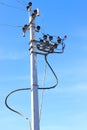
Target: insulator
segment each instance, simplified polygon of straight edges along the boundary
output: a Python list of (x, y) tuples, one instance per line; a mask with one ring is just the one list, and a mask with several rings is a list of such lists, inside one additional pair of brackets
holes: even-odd
[(29, 2), (28, 5), (31, 6), (32, 6), (32, 2)]
[(52, 41), (53, 40), (53, 36), (49, 36), (49, 40)]
[(32, 17), (35, 17), (35, 15), (36, 14), (32, 13)]
[(37, 30), (39, 31), (40, 30), (40, 26), (37, 26)]
[(24, 26), (26, 29), (27, 25), (27, 24), (25, 24)]
[(40, 45), (38, 43), (37, 46), (38, 50), (40, 47)]
[(40, 14), (40, 12), (38, 8), (34, 10), (34, 14), (37, 16), (41, 15)]
[(49, 41), (46, 41), (46, 45), (49, 46), (50, 45)]
[(50, 47), (50, 51), (52, 54), (55, 48), (53, 47), (55, 46), (51, 44)]
[(40, 43), (43, 43), (43, 41), (44, 40), (40, 39)]
[(67, 37), (67, 35), (65, 35), (64, 38), (65, 40)]
[(25, 32), (27, 28), (28, 25), (26, 23), (22, 29), (24, 33)]
[(47, 39), (47, 35), (44, 35), (43, 38), (45, 41)]
[(57, 42), (60, 43), (61, 43), (61, 39), (62, 40), (58, 35)]
[(26, 8), (29, 12), (30, 10), (30, 9), (32, 5), (32, 4), (33, 3), (29, 2), (27, 7)]
[(37, 9), (35, 9), (34, 12), (35, 15), (37, 15)]
[(58, 44), (56, 43), (53, 44), (53, 45), (55, 49), (57, 48)]
[(24, 33), (25, 29), (25, 28), (23, 27), (22, 29)]
[(29, 5), (25, 8), (28, 10), (29, 10), (30, 6)]

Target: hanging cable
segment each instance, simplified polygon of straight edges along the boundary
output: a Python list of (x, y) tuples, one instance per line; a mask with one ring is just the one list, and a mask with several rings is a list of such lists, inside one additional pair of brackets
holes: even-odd
[(5, 104), (8, 109), (14, 112), (22, 117), (28, 122), (28, 127), (29, 125), (30, 130), (32, 130), (31, 126), (31, 122), (30, 119), (20, 112), (19, 112), (8, 105), (8, 98), (14, 93), (20, 91), (30, 90), (30, 88), (20, 88), (22, 89), (17, 89), (11, 92), (6, 96), (5, 100)]
[(5, 104), (7, 108), (21, 116), (25, 119), (28, 120), (28, 118), (26, 116), (19, 112), (15, 110), (8, 105), (8, 98), (14, 93), (19, 91), (30, 90), (30, 88), (23, 88), (21, 89), (17, 89), (11, 92), (6, 96), (5, 100)]
[(48, 89), (52, 89), (55, 88), (58, 84), (58, 79), (54, 71), (48, 61), (47, 58), (48, 55), (45, 55), (45, 60), (48, 66), (52, 72), (56, 80), (56, 82), (53, 86), (47, 87), (40, 87), (37, 89), (46, 89), (44, 90)]
[[(58, 84), (58, 79), (56, 75), (48, 61), (47, 58), (48, 55), (45, 55), (45, 62), (46, 62), (45, 66), (44, 67), (44, 74), (42, 86), (41, 88), (39, 87), (38, 89), (42, 90), (42, 94), (40, 107), (39, 120), (40, 122), (41, 118), (41, 115), (43, 102), (44, 90), (51, 89), (55, 88)], [(31, 126), (31, 122), (29, 118), (20, 112), (14, 109), (8, 105), (8, 98), (14, 93), (20, 91), (30, 90), (32, 88), (20, 88), (22, 89), (17, 89), (11, 92), (6, 96), (5, 100), (5, 104), (8, 109), (23, 117), (27, 122), (28, 120), (28, 123), (30, 130), (32, 130)], [(53, 86), (49, 87), (44, 87), (45, 83), (46, 74), (46, 63), (47, 65), (48, 65), (54, 76), (56, 80), (56, 82)]]
[[(28, 118), (20, 112), (17, 111), (12, 108), (8, 105), (8, 98), (14, 93), (20, 91), (30, 90), (32, 88), (20, 88), (22, 89), (17, 89), (11, 92), (6, 96), (5, 103), (6, 107), (17, 114), (18, 114), (24, 118), (24, 119), (28, 120)], [(45, 60), (47, 64), (51, 70), (56, 80), (56, 82), (53, 86), (49, 87), (41, 87), (37, 88), (39, 89), (42, 90), (40, 89), (44, 90), (51, 89), (55, 88), (58, 84), (58, 79), (55, 73), (52, 68), (47, 59), (47, 55), (45, 55)], [(41, 115), (42, 108), (43, 98), (43, 91), (42, 93), (42, 101), (40, 111), (40, 117)], [(43, 86), (44, 86), (46, 73), (46, 67), (45, 70), (43, 82)]]
[[(8, 105), (8, 100), (9, 96), (10, 96), (14, 93), (19, 91), (30, 90), (32, 88), (20, 88), (22, 89), (17, 89), (11, 92), (7, 95), (5, 100), (5, 104), (7, 107), (7, 108), (16, 113), (20, 115), (26, 119), (27, 119), (27, 117), (19, 112), (15, 110)], [(49, 87), (40, 87), (37, 89), (44, 89), (42, 90), (47, 89), (51, 89), (55, 88), (58, 84), (58, 79), (56, 75), (48, 61), (47, 58), (48, 55), (45, 55), (45, 60), (47, 64), (52, 72), (56, 80), (56, 82), (53, 86)], [(45, 67), (45, 71), (43, 81), (43, 86), (44, 86), (46, 74), (46, 65)]]

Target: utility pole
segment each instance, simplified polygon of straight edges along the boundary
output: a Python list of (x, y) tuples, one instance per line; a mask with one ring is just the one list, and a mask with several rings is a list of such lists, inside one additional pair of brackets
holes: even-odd
[(34, 41), (35, 39), (35, 22), (33, 18), (32, 17), (31, 15), (30, 17), (30, 49), (31, 47), (30, 52), (30, 63), (31, 77), (31, 108), (32, 122), (32, 130), (39, 130), (39, 113), (38, 98), (38, 84), (37, 69), (37, 54), (36, 53), (32, 53), (36, 51), (36, 42)]
[(31, 79), (30, 77), (31, 81), (31, 116), (32, 120), (31, 124), (32, 130), (40, 130), (39, 123), (39, 110), (38, 95), (38, 84), (37, 69), (37, 55), (38, 54), (34, 53), (37, 49), (37, 43), (35, 41), (35, 19), (38, 15), (39, 17), (39, 10), (37, 9), (34, 10), (32, 14), (31, 6), (32, 8), (32, 4), (30, 1), (27, 7), (27, 11), (28, 10), (30, 14), (29, 21), (29, 25), (25, 25), (23, 29), (24, 34), (26, 31), (27, 30), (29, 29), (30, 31), (30, 71), (31, 75), (30, 73), (31, 77), (30, 75)]

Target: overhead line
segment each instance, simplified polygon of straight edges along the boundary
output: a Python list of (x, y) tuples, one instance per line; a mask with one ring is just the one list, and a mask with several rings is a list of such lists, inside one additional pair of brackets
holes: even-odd
[(25, 1), (17, 0), (16, 0), (17, 2), (24, 6), (26, 4)]
[(0, 6), (1, 5), (12, 8), (17, 9), (22, 11), (26, 11), (25, 10), (15, 6), (11, 5), (8, 4), (4, 2), (0, 2)]
[(0, 24), (0, 26), (5, 26), (17, 28), (21, 28), (23, 27), (19, 25), (15, 25), (5, 24)]

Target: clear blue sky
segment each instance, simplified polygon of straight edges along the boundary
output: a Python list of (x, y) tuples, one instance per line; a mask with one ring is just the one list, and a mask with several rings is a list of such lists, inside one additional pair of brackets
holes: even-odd
[[(64, 36), (65, 34), (69, 37), (65, 40), (66, 46), (64, 54), (58, 55), (53, 55), (53, 54), (49, 56), (49, 60), (57, 75), (59, 80), (59, 84), (55, 89), (44, 92), (44, 96), (42, 112), (40, 125), (40, 129), (43, 130), (87, 130), (87, 0), (50, 0), (52, 1), (46, 0), (32, 0), (33, 8), (40, 8), (40, 17), (37, 18), (36, 23), (42, 26), (41, 31), (44, 33), (48, 33), (54, 35)], [(29, 46), (29, 30), (26, 34), (25, 39), (22, 35), (22, 27), (14, 27), (17, 26), (22, 26), (28, 23), (28, 14), (25, 8), (27, 7), (28, 0), (11, 0), (13, 1), (5, 0), (6, 1), (0, 0), (0, 124), (0, 129), (5, 130), (28, 130), (28, 126), (25, 120), (18, 115), (12, 112), (5, 107), (4, 100), (8, 93), (17, 88), (30, 87), (30, 77), (29, 50), (28, 52)], [(30, 99), (30, 91), (26, 92), (20, 92), (13, 95), (9, 100), (9, 104), (26, 115), (31, 117)], [(44, 69), (44, 58), (38, 55), (38, 79), (40, 85), (43, 77)], [(50, 71), (48, 67), (47, 68), (46, 85), (54, 83), (54, 80)], [(13, 8), (5, 6), (1, 2), (3, 2), (7, 5), (13, 5)], [(20, 9), (14, 8), (17, 7)], [(41, 92), (40, 95), (41, 97)]]

